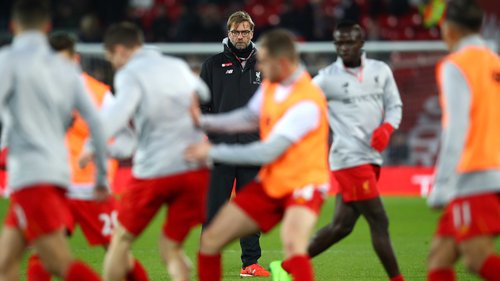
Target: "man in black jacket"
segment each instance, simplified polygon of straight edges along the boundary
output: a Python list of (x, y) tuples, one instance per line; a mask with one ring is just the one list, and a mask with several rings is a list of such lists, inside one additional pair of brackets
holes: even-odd
[[(201, 77), (211, 89), (211, 103), (200, 106), (203, 113), (216, 113), (227, 112), (246, 105), (259, 86), (262, 80), (260, 72), (256, 71), (256, 49), (252, 41), (254, 24), (250, 16), (245, 11), (237, 11), (230, 16), (227, 23), (228, 37), (223, 40), (224, 51), (207, 59), (202, 66)], [(237, 191), (256, 177), (260, 167), (252, 166), (236, 166), (214, 163), (207, 200), (207, 220), (205, 224), (209, 224), (222, 205), (230, 198), (233, 185), (235, 185)], [(267, 276), (271, 274), (257, 263), (261, 253), (259, 241), (260, 232), (240, 240), (242, 251), (241, 259), (243, 264), (240, 273), (241, 277), (262, 276)], [(250, 134), (209, 134), (211, 143), (245, 144), (259, 140), (259, 133), (255, 132)]]

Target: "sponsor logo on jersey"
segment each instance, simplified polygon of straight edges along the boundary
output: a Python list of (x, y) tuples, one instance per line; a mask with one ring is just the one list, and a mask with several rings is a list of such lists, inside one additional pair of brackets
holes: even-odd
[(230, 69), (226, 70), (225, 74), (232, 74), (233, 73), (233, 69)]

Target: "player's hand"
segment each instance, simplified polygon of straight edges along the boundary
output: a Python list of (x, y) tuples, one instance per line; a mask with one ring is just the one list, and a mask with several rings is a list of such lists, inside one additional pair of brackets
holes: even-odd
[(94, 189), (94, 197), (96, 201), (105, 201), (110, 195), (109, 191), (107, 187), (102, 185), (97, 185)]
[(89, 152), (84, 152), (84, 153), (80, 155), (78, 162), (80, 168), (83, 169), (93, 160), (93, 153)]
[(206, 141), (205, 141), (189, 146), (188, 147), (185, 151), (184, 156), (187, 161), (205, 165), (207, 164), (210, 150), (212, 146), (212, 144)]
[(195, 92), (194, 94), (193, 92), (190, 110), (190, 113), (195, 127), (200, 128), (201, 126), (200, 120), (202, 114), (200, 108), (199, 99)]
[(430, 193), (427, 198), (427, 202), (428, 206), (432, 209), (440, 210), (444, 208), (449, 200), (450, 200), (449, 195), (444, 192), (443, 193), (443, 188), (442, 188), (434, 186), (433, 187)]
[(394, 128), (388, 123), (384, 123), (374, 131), (371, 138), (371, 144), (372, 148), (373, 148), (379, 152), (381, 152), (385, 150), (389, 143), (390, 138), (394, 130)]

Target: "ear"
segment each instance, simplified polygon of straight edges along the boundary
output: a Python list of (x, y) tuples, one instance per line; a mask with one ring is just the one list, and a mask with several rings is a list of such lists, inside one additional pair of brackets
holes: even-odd
[(47, 21), (47, 22), (43, 24), (42, 31), (47, 34), (52, 30), (52, 25), (50, 21)]
[(17, 33), (18, 29), (18, 24), (13, 20), (12, 19), (9, 23), (9, 29), (11, 32), (11, 33), (15, 35)]
[(81, 60), (81, 58), (80, 54), (75, 53), (74, 56), (74, 61), (78, 63), (79, 64)]

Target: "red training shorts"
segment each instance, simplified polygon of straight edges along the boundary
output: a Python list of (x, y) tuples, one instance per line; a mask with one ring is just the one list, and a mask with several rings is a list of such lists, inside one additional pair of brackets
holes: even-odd
[(163, 233), (170, 239), (181, 242), (185, 239), (191, 228), (203, 222), (205, 218), (206, 194), (208, 188), (209, 170), (203, 170), (193, 171), (159, 178), (149, 179), (141, 179), (133, 178), (129, 186), (125, 189), (122, 197), (118, 205), (118, 220), (122, 226), (135, 236), (139, 235), (149, 223), (162, 205), (168, 205), (168, 214), (163, 229)]
[(68, 231), (72, 233), (77, 223), (79, 225), (89, 244), (93, 246), (98, 245), (106, 245), (110, 243), (113, 227), (116, 221), (117, 213), (115, 209), (115, 200), (112, 196), (106, 200), (101, 202), (90, 200), (66, 199), (73, 219), (71, 224), (68, 227)]
[(380, 166), (369, 164), (333, 171), (332, 174), (338, 182), (339, 186), (339, 192), (342, 196), (344, 202), (368, 200), (380, 196), (376, 185), (380, 175)]
[(454, 237), (457, 243), (479, 236), (490, 235), (496, 235), (500, 233), (500, 194), (494, 193), (485, 193), (487, 194), (474, 195), (457, 198), (450, 202), (444, 211), (439, 221), (435, 236), (445, 236)]
[(309, 186), (304, 188), (298, 189), (294, 192), (281, 198), (275, 198), (271, 197), (266, 193), (262, 184), (254, 181), (252, 181), (240, 190), (233, 201), (239, 207), (259, 225), (260, 229), (264, 232), (268, 232), (277, 224), (281, 221), (287, 208), (299, 205), (307, 207), (317, 214), (319, 213), (325, 197), (327, 189), (322, 190), (318, 187)]
[(68, 208), (65, 196), (65, 190), (54, 185), (40, 184), (26, 187), (12, 193), (10, 199), (10, 203), (4, 225), (20, 229), (28, 243), (44, 235), (52, 233), (67, 226), (71, 218), (70, 212)]

